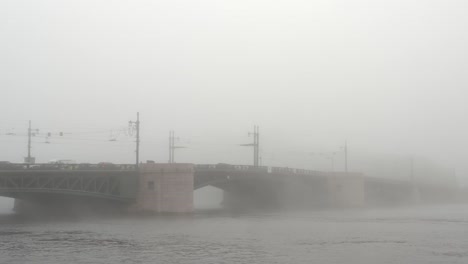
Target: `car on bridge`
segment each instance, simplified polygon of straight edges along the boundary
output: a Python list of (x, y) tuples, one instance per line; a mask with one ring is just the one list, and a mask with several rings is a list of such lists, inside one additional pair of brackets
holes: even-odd
[(97, 168), (100, 169), (118, 169), (118, 166), (113, 163), (109, 162), (100, 162), (97, 164)]
[(57, 160), (53, 159), (55, 160), (50, 160), (49, 163), (52, 164), (76, 164), (76, 161), (74, 160), (65, 159)]

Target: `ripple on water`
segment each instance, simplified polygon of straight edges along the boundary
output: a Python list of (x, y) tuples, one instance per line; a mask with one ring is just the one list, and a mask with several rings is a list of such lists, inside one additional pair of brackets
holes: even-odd
[(344, 240), (342, 241), (300, 241), (295, 244), (300, 245), (318, 245), (322, 246), (326, 245), (330, 245), (351, 244), (402, 244), (407, 243), (407, 241), (401, 240)]

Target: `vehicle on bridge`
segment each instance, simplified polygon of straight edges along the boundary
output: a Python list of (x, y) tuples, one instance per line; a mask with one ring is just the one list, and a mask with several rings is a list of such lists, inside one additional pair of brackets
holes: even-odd
[(66, 159), (62, 159), (58, 160), (54, 159), (49, 161), (50, 164), (75, 164), (78, 163), (74, 160)]
[(110, 162), (99, 162), (97, 165), (99, 169), (116, 169), (119, 167), (115, 164)]

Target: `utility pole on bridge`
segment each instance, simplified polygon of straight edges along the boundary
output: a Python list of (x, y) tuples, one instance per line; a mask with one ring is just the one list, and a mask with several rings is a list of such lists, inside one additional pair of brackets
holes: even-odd
[(176, 138), (175, 135), (174, 131), (172, 129), (169, 134), (169, 163), (175, 163), (174, 152), (175, 154), (175, 149), (180, 148), (186, 148), (183, 146), (176, 146), (174, 142), (180, 138)]
[(140, 125), (139, 116), (139, 112), (137, 112), (137, 120), (135, 121), (129, 121), (129, 128), (131, 129), (135, 129), (136, 131), (136, 168), (138, 171), (139, 161), (139, 154), (140, 136)]
[(347, 174), (348, 170), (348, 152), (347, 141), (346, 139), (344, 147), (345, 163), (345, 171)]
[[(25, 163), (27, 163), (27, 167), (29, 168), (30, 164), (34, 164), (35, 162), (35, 158), (33, 157), (31, 157), (31, 138), (33, 134), (33, 130), (31, 127), (31, 120), (29, 120), (28, 135), (28, 152), (27, 150), (28, 155), (25, 159)], [(34, 129), (34, 130), (36, 134), (39, 130), (37, 129)]]
[(249, 132), (248, 135), (248, 136), (253, 135), (254, 139), (254, 141), (253, 143), (245, 144), (241, 144), (241, 146), (253, 146), (254, 148), (254, 167), (258, 167), (260, 163), (259, 162), (260, 158), (259, 151), (259, 127), (255, 125), (254, 127), (254, 131), (253, 133)]

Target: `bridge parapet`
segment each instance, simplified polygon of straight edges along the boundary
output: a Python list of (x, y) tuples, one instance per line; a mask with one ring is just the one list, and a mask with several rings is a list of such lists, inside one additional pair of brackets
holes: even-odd
[(256, 166), (258, 167), (247, 165), (240, 165), (220, 164), (198, 164), (194, 166), (194, 169), (198, 171), (207, 171), (205, 170), (214, 171), (220, 171), (218, 170), (227, 171), (231, 171), (229, 170), (236, 171), (261, 171), (268, 172), (269, 167), (263, 166)]
[(135, 164), (122, 164), (104, 163), (92, 164), (88, 163), (76, 164), (46, 163), (29, 164), (21, 163), (4, 163), (0, 165), (0, 171), (11, 170), (15, 171), (22, 170), (76, 170), (83, 170), (87, 171), (92, 170), (97, 170), (128, 171), (133, 171), (137, 168)]
[(21, 198), (28, 197), (32, 199), (46, 195), (85, 196), (111, 200), (130, 201), (134, 199), (136, 195), (136, 185), (137, 179), (135, 171), (122, 171), (100, 170), (102, 171), (91, 170), (87, 171), (83, 170), (78, 171), (68, 170), (9, 170), (5, 171), (0, 171), (0, 195), (15, 198)]
[(288, 174), (311, 175), (315, 175), (322, 174), (325, 172), (316, 171), (314, 170), (300, 169), (285, 167), (260, 166), (241, 165), (219, 164), (198, 164), (193, 167), (197, 171), (242, 171), (255, 172), (253, 171), (259, 172), (281, 174)]

